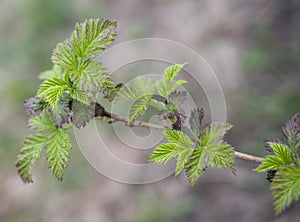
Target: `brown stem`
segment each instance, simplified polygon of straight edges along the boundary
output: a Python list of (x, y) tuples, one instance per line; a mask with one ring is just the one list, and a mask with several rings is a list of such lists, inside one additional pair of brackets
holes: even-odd
[[(107, 112), (104, 107), (100, 104), (99, 103), (95, 103), (95, 117), (99, 116), (111, 118), (115, 122), (123, 122), (129, 126), (139, 127), (143, 127), (152, 129), (159, 130), (167, 129), (167, 127), (166, 126), (158, 125), (150, 123), (139, 121), (133, 121), (130, 125), (128, 120), (129, 119), (125, 117), (120, 115)], [(264, 161), (265, 158), (252, 155), (236, 151), (234, 151), (234, 156), (237, 158), (251, 161), (260, 163)]]
[(237, 158), (251, 161), (260, 163), (264, 161), (265, 159), (266, 158), (251, 155), (249, 154), (242, 153), (237, 151), (234, 151), (234, 156)]

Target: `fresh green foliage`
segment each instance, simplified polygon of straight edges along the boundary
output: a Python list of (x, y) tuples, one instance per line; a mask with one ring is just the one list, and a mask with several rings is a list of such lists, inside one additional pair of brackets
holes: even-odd
[(146, 112), (147, 108), (149, 105), (151, 101), (152, 95), (146, 95), (141, 97), (134, 103), (129, 112), (129, 123), (131, 123), (138, 117), (142, 115)]
[(272, 171), (276, 172), (271, 182), (271, 188), (274, 201), (275, 212), (278, 214), (288, 207), (293, 201), (298, 201), (300, 194), (300, 165), (298, 152), (300, 144), (300, 123), (299, 114), (297, 113), (290, 119), (286, 122), (282, 128), (282, 132), (287, 139), (287, 144), (284, 144), (280, 139), (275, 139), (267, 140), (266, 143), (267, 150), (271, 152), (273, 155), (268, 155), (258, 168), (256, 168), (256, 172), (261, 172)]
[(218, 122), (213, 123), (203, 131), (200, 127), (204, 115), (203, 110), (197, 108), (192, 112), (191, 119), (199, 122), (193, 125), (193, 132), (197, 132), (197, 141), (193, 144), (192, 140), (186, 135), (183, 132), (174, 130), (165, 130), (164, 134), (169, 143), (162, 144), (155, 148), (148, 160), (152, 162), (165, 163), (174, 157), (177, 157), (177, 165), (175, 175), (178, 175), (184, 169), (188, 180), (193, 185), (206, 168), (207, 166), (216, 167), (221, 167), (229, 169), (234, 172), (233, 152), (233, 148), (221, 139), (231, 127), (230, 124)]
[(106, 68), (100, 63), (94, 60), (94, 57), (101, 52), (109, 45), (113, 42), (116, 36), (116, 22), (100, 19), (89, 19), (82, 23), (76, 25), (76, 30), (72, 33), (70, 38), (66, 39), (63, 43), (59, 43), (53, 52), (52, 59), (53, 63), (66, 70), (66, 73), (74, 84), (75, 84), (81, 89), (91, 92), (95, 92), (104, 86), (111, 85), (111, 80), (107, 74)]
[(72, 123), (77, 127), (84, 127), (94, 115), (89, 95), (94, 95), (100, 92), (108, 91), (110, 92), (115, 89), (115, 85), (108, 73), (107, 69), (93, 58), (114, 41), (116, 34), (115, 30), (116, 26), (116, 22), (100, 19), (88, 19), (82, 23), (76, 24), (76, 28), (69, 38), (57, 45), (52, 54), (52, 60), (54, 64), (51, 70), (46, 71), (40, 74), (39, 78), (43, 80), (35, 97), (27, 99), (24, 103), (24, 107), (30, 116), (29, 121), (29, 127), (37, 133), (25, 139), (16, 164), (19, 174), (24, 182), (32, 182), (32, 170), (35, 162), (40, 156), (42, 149), (45, 149), (46, 159), (50, 169), (59, 181), (63, 178), (63, 169), (67, 166), (70, 156), (70, 150), (71, 146), (66, 128)]
[[(116, 22), (102, 19), (88, 19), (81, 23), (77, 24), (71, 36), (63, 42), (59, 43), (54, 50), (51, 58), (54, 65), (51, 69), (40, 74), (39, 78), (43, 80), (35, 97), (30, 98), (24, 101), (24, 107), (29, 117), (28, 126), (33, 131), (33, 135), (25, 137), (16, 164), (19, 175), (25, 183), (33, 182), (32, 175), (34, 166), (44, 149), (47, 164), (54, 175), (58, 180), (62, 180), (64, 171), (70, 161), (71, 144), (67, 129), (73, 126), (80, 128), (85, 127), (92, 118), (106, 113), (105, 117), (114, 119), (113, 115), (107, 112), (102, 105), (96, 102), (96, 94), (101, 93), (104, 98), (111, 102), (116, 98), (133, 101), (128, 116), (129, 123), (133, 123), (135, 119), (143, 115), (150, 106), (158, 110), (158, 118), (167, 119), (171, 122), (172, 128), (166, 129), (163, 132), (167, 142), (156, 147), (148, 161), (164, 164), (173, 158), (177, 158), (175, 176), (184, 171), (188, 181), (193, 185), (203, 173), (207, 167), (225, 168), (235, 172), (234, 163), (234, 151), (231, 145), (223, 140), (224, 135), (231, 129), (232, 125), (228, 123), (218, 122), (209, 123), (207, 127), (203, 127), (204, 112), (202, 108), (196, 108), (192, 110), (186, 127), (184, 122), (187, 117), (180, 111), (180, 107), (184, 102), (187, 95), (186, 91), (178, 91), (178, 87), (186, 83), (184, 79), (174, 80), (185, 65), (175, 64), (168, 67), (164, 70), (161, 80), (155, 82), (142, 76), (135, 79), (131, 85), (121, 83), (115, 84), (105, 66), (94, 58), (105, 49), (114, 41), (116, 34)], [(283, 125), (282, 131), (287, 140), (286, 144), (277, 138), (265, 141), (266, 148), (270, 153), (256, 169), (257, 172), (268, 172), (268, 179), (271, 183), (271, 188), (276, 214), (280, 213), (300, 197), (300, 160), (299, 156), (300, 138), (300, 123), (299, 114), (297, 113)]]
[(176, 65), (172, 65), (165, 69), (162, 80), (159, 81), (156, 86), (157, 88), (158, 93), (168, 101), (169, 101), (169, 96), (180, 86), (187, 83), (186, 81), (181, 79), (174, 82), (173, 83), (174, 79), (181, 70), (185, 64), (179, 65), (181, 64), (174, 64)]
[(192, 145), (192, 141), (185, 135), (182, 132), (174, 130), (166, 130), (165, 129), (164, 134), (169, 143), (162, 144), (157, 147), (152, 154), (148, 159), (149, 161), (154, 162), (161, 163), (165, 163), (171, 159), (172, 158), (178, 156), (177, 160), (177, 164), (176, 175), (180, 173), (183, 169), (183, 167), (186, 161), (188, 153), (192, 151), (191, 147)]
[(51, 105), (53, 109), (55, 109), (57, 104), (60, 99), (61, 95), (68, 89), (70, 88), (70, 83), (61, 79), (56, 78), (52, 78), (44, 81), (41, 85), (38, 92), (37, 93), (37, 97), (39, 97), (43, 99)]
[(154, 84), (152, 80), (148, 78), (142, 77), (137, 77), (133, 83), (133, 86), (127, 85), (123, 86), (123, 87), (118, 93), (118, 98), (121, 98), (126, 100), (130, 100), (134, 102), (129, 111), (129, 122), (131, 123), (138, 117), (144, 114), (149, 106), (153, 100), (152, 101), (152, 97), (154, 93)]
[(38, 160), (39, 159), (41, 155), (41, 151), (42, 151), (48, 138), (45, 135), (41, 134), (36, 134), (34, 135), (29, 137), (25, 137), (22, 148), (21, 149), (17, 160), (16, 165), (18, 169), (18, 172), (21, 178), (24, 182), (33, 182), (32, 177), (32, 173), (33, 167), (37, 159)]
[(81, 103), (85, 104), (89, 104), (89, 99), (86, 91), (78, 89), (79, 88), (72, 88), (70, 91), (70, 96), (74, 99), (81, 102)]
[(69, 160), (70, 150), (71, 145), (68, 133), (63, 129), (57, 128), (54, 123), (49, 112), (45, 110), (39, 115), (34, 117), (30, 117), (29, 122), (29, 126), (36, 134), (33, 135), (24, 139), (24, 142), (17, 160), (16, 165), (18, 169), (18, 172), (22, 180), (27, 183), (29, 182), (33, 182), (32, 177), (32, 172), (35, 162), (40, 158), (42, 150), (45, 149), (46, 151), (46, 159), (49, 165), (49, 167), (53, 172), (57, 179), (62, 180), (63, 170), (66, 167)]
[(262, 163), (256, 170), (258, 172), (265, 172), (269, 170), (277, 170), (285, 167), (286, 166), (290, 165), (292, 161), (291, 160), (291, 152), (288, 146), (284, 144), (273, 143), (271, 142), (270, 141), (269, 145), (273, 150), (274, 151), (274, 155), (268, 155), (266, 158)]
[(293, 165), (286, 167), (279, 171), (277, 173), (272, 183), (271, 184), (272, 195), (274, 200), (275, 212), (278, 214), (288, 207), (292, 202), (293, 201), (298, 201), (298, 200), (300, 196), (300, 166), (296, 166)]
[(57, 129), (54, 133), (49, 136), (47, 144), (45, 148), (46, 152), (45, 151), (46, 160), (50, 169), (58, 180), (62, 180), (63, 178), (63, 171), (64, 169), (68, 164), (70, 158), (70, 154), (71, 146), (70, 139), (68, 133), (63, 129)]

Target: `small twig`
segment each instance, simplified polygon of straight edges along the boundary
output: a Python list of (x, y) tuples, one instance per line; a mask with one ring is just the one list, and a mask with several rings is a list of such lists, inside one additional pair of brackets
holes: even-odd
[[(150, 123), (139, 121), (133, 121), (130, 125), (128, 120), (129, 119), (125, 117), (120, 115), (107, 112), (104, 107), (100, 104), (99, 103), (95, 103), (95, 117), (98, 116), (111, 118), (115, 122), (123, 122), (129, 126), (134, 127), (140, 127), (149, 128), (157, 130), (162, 130), (167, 128), (166, 126), (158, 125)], [(243, 153), (236, 151), (234, 151), (234, 156), (237, 158), (251, 161), (260, 163), (264, 161), (264, 158), (262, 157), (255, 156), (248, 154)]]
[(234, 156), (237, 158), (251, 161), (260, 163), (264, 161), (265, 159), (266, 158), (251, 155), (249, 154), (242, 153), (237, 151), (234, 151)]
[(103, 117), (107, 117), (110, 118), (116, 122), (123, 122), (129, 126), (149, 128), (158, 130), (162, 130), (167, 128), (166, 126), (158, 125), (150, 123), (139, 121), (134, 121), (131, 123), (129, 123), (128, 118), (125, 117), (117, 114), (107, 112), (104, 107), (100, 104), (99, 103), (95, 103), (95, 117), (99, 116)]

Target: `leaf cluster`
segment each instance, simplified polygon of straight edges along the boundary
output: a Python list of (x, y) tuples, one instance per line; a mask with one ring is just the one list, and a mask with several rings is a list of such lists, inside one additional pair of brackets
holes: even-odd
[(30, 136), (24, 138), (23, 145), (18, 156), (16, 164), (20, 176), (22, 180), (26, 183), (33, 182), (32, 177), (32, 173), (34, 165), (41, 156), (42, 151), (45, 150), (45, 157), (48, 164), (49, 168), (53, 173), (58, 180), (62, 180), (63, 176), (63, 170), (67, 167), (70, 157), (71, 145), (69, 136), (68, 132), (63, 129), (56, 127), (52, 120), (50, 112), (44, 111), (40, 115), (33, 117), (29, 117), (29, 126), (34, 132), (34, 134)]
[(269, 152), (271, 152), (271, 156), (269, 154), (256, 170), (258, 172), (264, 172), (269, 171), (275, 172), (274, 178), (272, 178), (271, 183), (271, 189), (274, 202), (275, 211), (277, 214), (281, 212), (289, 206), (293, 201), (297, 201), (300, 196), (300, 159), (298, 153), (300, 145), (300, 123), (299, 114), (297, 113), (283, 125), (282, 129), (283, 135), (287, 138), (287, 143), (283, 143), (280, 139), (272, 139), (266, 140), (265, 144)]
[(148, 160), (152, 162), (165, 163), (175, 156), (177, 159), (177, 163), (175, 175), (177, 175), (184, 170), (189, 182), (193, 185), (202, 174), (208, 166), (220, 168), (220, 167), (229, 169), (234, 172), (233, 149), (229, 144), (223, 141), (223, 137), (231, 127), (231, 124), (219, 122), (214, 122), (209, 126), (203, 129), (202, 128), (202, 121), (204, 116), (203, 109), (197, 108), (191, 112), (191, 116), (189, 120), (191, 124), (190, 131), (191, 138), (183, 132), (174, 130), (165, 130), (164, 135), (168, 142), (157, 146)]
[[(131, 100), (134, 102), (132, 106), (129, 111), (129, 122), (132, 123), (136, 118), (141, 116), (145, 113), (149, 106), (153, 107), (168, 117), (171, 117), (173, 112), (178, 112), (177, 107), (182, 104), (186, 96), (186, 92), (179, 92), (175, 91), (178, 87), (186, 83), (186, 81), (181, 79), (176, 81), (174, 81), (175, 78), (181, 70), (185, 64), (175, 64), (166, 68), (163, 73), (162, 79), (155, 83), (151, 79), (144, 77), (140, 77), (136, 78), (132, 86), (126, 84), (118, 93), (118, 98), (126, 99), (127, 100)], [(154, 95), (157, 91), (158, 95)]]
[(71, 123), (78, 128), (85, 126), (94, 115), (94, 108), (92, 105), (92, 97), (99, 92), (111, 94), (115, 91), (115, 86), (106, 69), (101, 63), (95, 60), (95, 56), (102, 51), (113, 42), (116, 36), (116, 22), (100, 19), (87, 19), (83, 23), (77, 24), (71, 36), (63, 42), (58, 44), (54, 50), (51, 59), (54, 64), (52, 69), (44, 72), (40, 74), (39, 78), (43, 80), (35, 97), (25, 100), (24, 105), (26, 112), (30, 115), (29, 122), (29, 127), (34, 131), (33, 135), (25, 138), (16, 163), (21, 179), (25, 182), (32, 182), (32, 171), (36, 160), (40, 158), (41, 152), (45, 149), (46, 160), (50, 169), (60, 181), (63, 177), (63, 170), (68, 164), (71, 146), (67, 129)]

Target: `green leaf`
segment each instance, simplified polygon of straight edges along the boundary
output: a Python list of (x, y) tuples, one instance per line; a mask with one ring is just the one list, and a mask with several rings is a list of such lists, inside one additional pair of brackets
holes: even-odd
[(191, 149), (192, 143), (192, 141), (185, 135), (182, 132), (174, 130), (164, 130), (163, 132), (166, 138), (170, 143), (164, 144), (162, 144), (155, 149), (152, 155), (149, 159), (149, 160), (153, 162), (164, 163), (168, 161), (173, 157), (177, 157), (177, 163), (175, 175), (177, 175), (183, 170), (185, 165), (189, 159), (190, 154), (194, 151)]
[(162, 144), (155, 148), (155, 149), (152, 154), (148, 159), (149, 161), (154, 162), (161, 163), (165, 163), (177, 155), (176, 146), (178, 145), (171, 143), (167, 143), (169, 144)]
[(166, 129), (168, 130), (164, 130), (164, 134), (166, 138), (170, 143), (174, 143), (177, 144), (178, 147), (185, 148), (190, 148), (192, 144), (192, 142), (189, 137), (188, 137), (183, 133), (180, 131), (174, 130), (170, 130)]
[(225, 142), (216, 142), (218, 143), (211, 144), (205, 147), (204, 150), (205, 160), (209, 166), (213, 167), (217, 167), (219, 168), (221, 167), (226, 168), (232, 171), (233, 172), (235, 172), (234, 163), (234, 158), (233, 153), (234, 155), (233, 149), (230, 145)]
[(72, 120), (73, 124), (78, 128), (85, 127), (90, 120), (95, 116), (95, 107), (91, 105), (87, 105), (79, 102), (79, 101), (74, 100), (72, 106), (73, 115)]
[(138, 99), (131, 108), (129, 112), (129, 123), (131, 123), (138, 117), (144, 114), (146, 111), (151, 101), (152, 95), (147, 95), (149, 96), (144, 96)]
[(175, 64), (170, 66), (165, 69), (163, 74), (163, 78), (169, 81), (169, 82), (173, 81), (173, 80), (181, 70), (184, 66), (186, 64)]
[(271, 184), (272, 196), (273, 196), (276, 215), (280, 213), (288, 207), (289, 207), (293, 200), (294, 201), (298, 201), (298, 200), (300, 196), (300, 166), (291, 166), (283, 168), (276, 173), (276, 175)]
[(47, 141), (47, 137), (41, 134), (36, 134), (34, 135), (29, 137), (25, 137), (22, 148), (21, 149), (17, 159), (16, 166), (18, 170), (18, 174), (19, 174), (23, 182), (28, 183), (33, 182), (32, 177), (32, 172), (36, 161), (40, 158), (42, 149), (43, 149), (45, 144)]
[(184, 65), (185, 64), (179, 65), (180, 64), (176, 64), (166, 68), (163, 74), (163, 78), (158, 83), (157, 81), (156, 87), (159, 94), (169, 101), (169, 97), (171, 93), (175, 91), (176, 88), (183, 84), (188, 83), (184, 80), (179, 80), (174, 83), (175, 84), (172, 83), (174, 79), (180, 71)]
[(203, 172), (203, 168), (206, 167), (203, 163), (202, 159), (203, 157), (203, 147), (202, 147), (198, 146), (200, 147), (195, 148), (189, 158), (184, 167), (186, 175), (188, 180), (191, 185), (194, 185), (195, 181), (201, 176)]
[(66, 70), (70, 71), (77, 70), (78, 66), (78, 59), (74, 49), (72, 43), (69, 39), (66, 39), (64, 42), (60, 43), (58, 43), (52, 54), (51, 59), (53, 63), (59, 67), (63, 68)]
[(142, 97), (147, 96), (152, 96), (154, 93), (154, 84), (152, 80), (148, 78), (144, 77), (140, 76), (142, 77), (137, 77), (131, 85), (124, 85), (120, 90), (118, 94), (119, 99), (137, 100)]
[(285, 166), (284, 162), (280, 157), (271, 155), (269, 157), (268, 155), (262, 163), (261, 163), (259, 167), (255, 169), (258, 172), (263, 172), (271, 170), (277, 170)]
[(109, 45), (113, 42), (116, 36), (116, 23), (108, 20), (98, 19), (89, 19), (80, 24), (76, 24), (76, 28), (73, 32), (70, 38), (61, 43), (58, 44), (53, 52), (51, 59), (52, 59), (53, 63), (70, 71), (79, 70), (80, 64), (83, 59), (89, 59), (93, 57), (105, 49)]
[(124, 85), (120, 90), (117, 95), (118, 99), (130, 99), (128, 100), (138, 99), (139, 96), (137, 94), (136, 89), (134, 89), (134, 88), (127, 85)]
[(46, 152), (45, 151), (46, 160), (50, 169), (58, 180), (62, 180), (63, 178), (63, 171), (67, 166), (69, 162), (70, 156), (71, 146), (70, 139), (68, 134), (65, 130), (61, 129), (57, 129), (57, 131), (51, 135), (48, 139), (48, 142), (45, 148)]
[(102, 51), (109, 45), (113, 42), (116, 36), (116, 30), (117, 23), (112, 21), (101, 19), (87, 19), (82, 23), (78, 24), (77, 22), (75, 31), (72, 34), (70, 40), (72, 43), (77, 56), (81, 58), (86, 57), (92, 57), (98, 54)]
[(52, 79), (48, 79), (44, 81), (41, 85), (37, 94), (38, 97), (45, 99), (52, 107), (54, 109), (60, 99), (61, 96), (64, 92), (65, 91), (70, 88), (70, 86), (68, 82), (61, 79), (53, 78)]
[(284, 162), (286, 164), (290, 164), (292, 162), (291, 157), (291, 152), (288, 146), (284, 144), (279, 143), (275, 143), (269, 142), (269, 145), (273, 150), (276, 156), (280, 157), (281, 160), (282, 158), (282, 162)]
[(37, 132), (46, 133), (52, 133), (56, 131), (57, 129), (52, 120), (51, 116), (48, 111), (44, 110), (40, 115), (34, 117), (30, 117), (29, 119), (28, 126), (33, 130)]
[(83, 90), (76, 88), (72, 89), (70, 92), (70, 96), (74, 99), (80, 102), (85, 104), (89, 104), (90, 103), (87, 93)]
[(189, 148), (188, 148), (181, 150), (182, 151), (178, 154), (177, 158), (177, 161), (175, 175), (176, 177), (181, 171), (182, 173), (182, 169), (183, 171), (185, 166), (186, 165), (190, 158), (190, 156), (193, 152), (193, 149)]
[(185, 80), (179, 79), (181, 80), (178, 80), (171, 86), (169, 92), (170, 90), (170, 94), (169, 95), (173, 92), (180, 86), (187, 83), (187, 81)]
[(53, 70), (48, 70), (44, 72), (39, 75), (39, 79), (45, 79), (43, 80), (55, 78), (59, 79), (63, 79), (63, 76), (62, 71), (60, 67), (56, 65), (54, 65), (52, 69)]
[(205, 146), (211, 143), (217, 142), (222, 140), (224, 136), (227, 132), (229, 130), (232, 128), (232, 125), (228, 123), (220, 122), (213, 122), (215, 123), (211, 123), (211, 124), (205, 131), (203, 137), (201, 141), (202, 145)]
[(79, 88), (79, 89), (94, 93), (95, 92), (99, 91), (101, 87), (103, 84), (107, 84), (108, 81), (111, 81), (106, 69), (101, 63), (94, 61), (90, 60), (86, 60), (80, 64), (80, 69), (69, 73), (70, 78)]
[(263, 172), (271, 170), (277, 170), (282, 168), (286, 166), (291, 164), (292, 161), (291, 156), (291, 152), (289, 148), (284, 144), (275, 143), (269, 142), (269, 146), (274, 150), (274, 154), (276, 155), (268, 155), (258, 168), (256, 168), (256, 171), (259, 172)]

